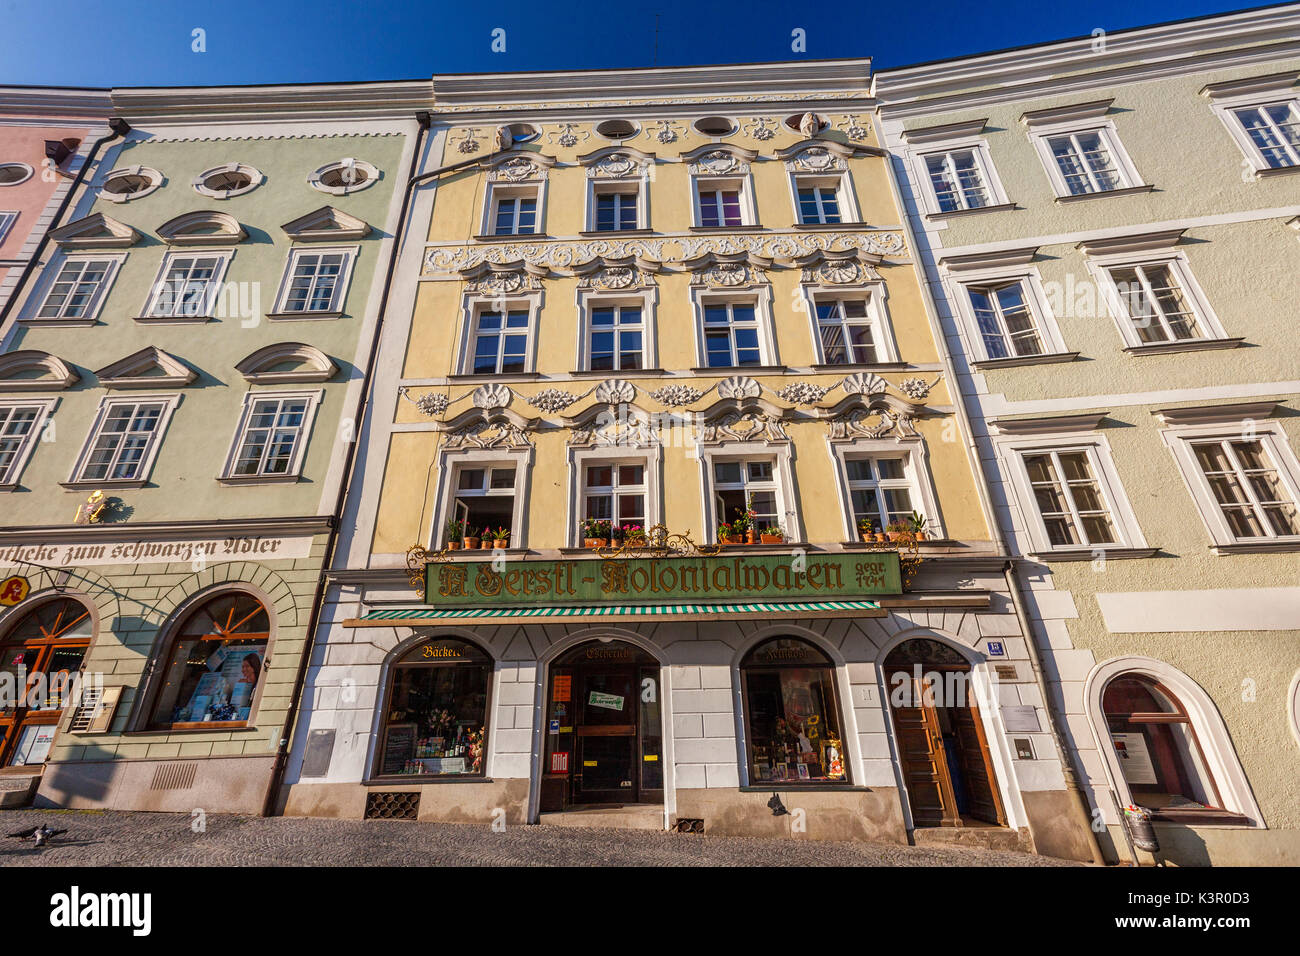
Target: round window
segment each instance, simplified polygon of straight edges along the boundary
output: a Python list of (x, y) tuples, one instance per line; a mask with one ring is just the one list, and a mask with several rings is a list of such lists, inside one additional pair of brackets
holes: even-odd
[(527, 123), (514, 123), (507, 127), (510, 133), (513, 143), (517, 144), (531, 141), (537, 138), (540, 134), (539, 128)]
[(148, 167), (134, 166), (120, 168), (109, 172), (105, 178), (102, 189), (102, 195), (110, 201), (124, 202), (144, 196), (158, 188), (162, 184), (163, 176), (159, 171)]
[(253, 167), (238, 163), (231, 163), (210, 169), (200, 174), (193, 182), (194, 189), (201, 194), (214, 198), (225, 199), (244, 194), (256, 188), (263, 180), (263, 175)]
[(620, 141), (636, 136), (640, 126), (630, 121), (624, 120), (606, 120), (596, 125), (596, 133), (610, 140)]
[(725, 117), (715, 116), (698, 119), (692, 124), (694, 129), (702, 135), (712, 137), (720, 137), (730, 135), (735, 129), (735, 122)]
[(29, 165), (21, 163), (6, 163), (0, 165), (0, 186), (12, 186), (24, 182), (33, 175), (34, 169)]
[(345, 195), (365, 189), (374, 184), (380, 177), (379, 171), (374, 165), (363, 160), (347, 157), (322, 167), (311, 174), (308, 179), (309, 184), (319, 191), (337, 195)]

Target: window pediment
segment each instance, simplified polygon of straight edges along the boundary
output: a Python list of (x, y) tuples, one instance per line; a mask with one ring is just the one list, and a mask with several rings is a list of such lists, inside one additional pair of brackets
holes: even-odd
[(681, 160), (688, 163), (690, 174), (697, 176), (710, 176), (741, 175), (748, 174), (751, 162), (757, 159), (759, 154), (755, 151), (731, 144), (722, 143), (703, 146), (682, 155)]
[(1080, 122), (1100, 118), (1106, 115), (1115, 99), (1111, 98), (1066, 106), (1025, 112), (1021, 118), (1021, 122), (1030, 129), (1040, 128), (1057, 124)]
[(176, 387), (188, 385), (197, 378), (197, 372), (179, 359), (154, 346), (150, 346), (94, 372), (101, 386), (111, 389), (153, 388), (161, 386)]
[(648, 167), (653, 166), (656, 154), (647, 153), (629, 146), (605, 147), (577, 158), (579, 162), (586, 167), (588, 177), (602, 179), (635, 177), (644, 175)]
[(548, 170), (555, 165), (555, 158), (538, 152), (511, 150), (484, 160), (481, 164), (482, 168), (486, 169), (489, 181), (510, 183), (527, 181), (545, 178)]
[(777, 157), (784, 162), (788, 171), (802, 173), (837, 173), (847, 168), (847, 160), (869, 151), (862, 147), (852, 146), (828, 140), (807, 140), (776, 152)]
[(200, 210), (177, 216), (157, 228), (158, 235), (170, 245), (193, 245), (238, 243), (247, 239), (248, 234), (241, 224), (230, 214), (217, 211)]
[(132, 246), (141, 238), (141, 234), (131, 226), (116, 220), (102, 213), (95, 213), (51, 231), (48, 235), (62, 248), (116, 248)]
[(274, 344), (257, 350), (238, 363), (235, 367), (250, 383), (259, 384), (322, 382), (331, 379), (338, 371), (336, 364), (324, 353), (313, 346), (304, 343), (288, 342)]
[(282, 225), (282, 229), (292, 240), (303, 242), (333, 241), (364, 238), (371, 230), (370, 225), (363, 220), (330, 206), (324, 206)]
[(21, 350), (0, 356), (0, 392), (65, 390), (80, 380), (80, 375), (64, 361), (49, 353), (37, 350)]
[(883, 257), (870, 254), (858, 248), (843, 252), (833, 252), (825, 250), (819, 250), (791, 262), (802, 269), (802, 283), (841, 286), (860, 285), (884, 281), (874, 267), (883, 261)]
[(683, 267), (692, 273), (692, 285), (701, 285), (724, 289), (734, 289), (767, 283), (766, 270), (772, 268), (773, 260), (747, 252), (731, 254), (708, 252), (682, 262)]

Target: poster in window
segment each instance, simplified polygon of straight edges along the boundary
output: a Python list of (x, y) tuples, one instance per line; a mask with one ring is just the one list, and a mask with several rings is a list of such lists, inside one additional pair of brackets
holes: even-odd
[(389, 724), (385, 737), (381, 767), (381, 774), (386, 775), (400, 774), (404, 772), (406, 763), (414, 758), (417, 733), (417, 723)]
[(1125, 780), (1129, 785), (1157, 785), (1158, 781), (1145, 738), (1142, 733), (1112, 733), (1112, 738)]

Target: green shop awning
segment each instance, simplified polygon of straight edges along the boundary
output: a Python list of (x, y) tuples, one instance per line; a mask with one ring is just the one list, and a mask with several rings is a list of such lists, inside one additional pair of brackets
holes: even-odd
[(345, 627), (417, 626), (449, 621), (479, 620), (526, 620), (591, 617), (617, 621), (686, 619), (693, 620), (745, 620), (781, 617), (823, 618), (830, 617), (879, 617), (885, 614), (877, 602), (865, 600), (842, 600), (819, 602), (700, 604), (552, 606), (534, 606), (479, 608), (412, 608), (371, 610), (360, 618), (343, 621)]

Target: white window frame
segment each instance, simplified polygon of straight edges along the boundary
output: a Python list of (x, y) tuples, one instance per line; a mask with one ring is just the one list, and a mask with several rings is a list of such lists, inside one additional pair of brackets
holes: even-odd
[[(170, 422), (181, 399), (181, 394), (106, 396), (102, 399), (65, 487), (141, 487), (147, 484)], [(82, 477), (101, 430), (111, 409), (119, 405), (136, 405), (160, 403), (163, 407), (156, 427), (142, 457), (135, 477), (128, 479), (115, 479), (109, 478), (95, 479)]]
[(717, 545), (717, 528), (720, 522), (715, 497), (714, 464), (720, 461), (741, 461), (759, 459), (772, 459), (779, 523), (784, 530), (786, 542), (804, 541), (791, 463), (791, 451), (788, 443), (732, 442), (697, 447), (701, 470), (702, 516), (707, 541)]
[[(1115, 467), (1109, 443), (1105, 436), (1094, 433), (1062, 433), (1034, 436), (995, 438), (995, 444), (1022, 514), (1022, 526), (1028, 535), (1031, 552), (1050, 560), (1053, 555), (1099, 554), (1109, 551), (1124, 551), (1148, 547)], [(1025, 455), (1059, 453), (1086, 452), (1100, 494), (1107, 505), (1108, 513), (1117, 541), (1105, 544), (1071, 545), (1053, 545), (1049, 536), (1028, 476)]]
[(9, 182), (0, 182), (0, 189), (22, 185), (32, 178), (35, 171), (33, 166), (27, 163), (15, 161), (5, 161), (0, 163), (0, 168), (20, 168), (25, 170), (25, 174), (22, 178)]
[(4, 243), (9, 231), (21, 214), (17, 211), (4, 210), (0, 212), (0, 244)]
[[(820, 172), (790, 170), (788, 175), (791, 200), (794, 213), (794, 222), (798, 225), (810, 226), (827, 225), (847, 226), (861, 222), (861, 214), (857, 201), (851, 173), (848, 169), (838, 170), (833, 169)], [(833, 188), (839, 211), (839, 221), (831, 225), (820, 221), (809, 223), (803, 221), (799, 194), (800, 188)]]
[(801, 285), (804, 306), (809, 319), (809, 330), (817, 364), (831, 368), (852, 368), (864, 364), (851, 362), (832, 365), (827, 361), (820, 333), (821, 326), (817, 313), (817, 301), (831, 299), (841, 300), (866, 299), (866, 310), (872, 326), (873, 342), (877, 355), (877, 361), (868, 365), (896, 364), (900, 359), (889, 313), (886, 284), (881, 281), (854, 285), (831, 285), (807, 283)]
[[(1279, 479), (1296, 505), (1300, 506), (1300, 463), (1280, 423), (1273, 421), (1238, 421), (1167, 427), (1161, 430), (1161, 436), (1173, 455), (1179, 470), (1215, 546), (1300, 544), (1300, 535), (1278, 536), (1264, 520), (1265, 536), (1239, 538), (1234, 535), (1195, 456), (1193, 444), (1213, 440), (1258, 441), (1276, 468)], [(1253, 505), (1256, 497), (1246, 484), (1245, 490)]]
[(926, 517), (926, 535), (932, 539), (943, 539), (947, 536), (942, 521), (928, 461), (928, 449), (924, 440), (917, 438), (900, 440), (889, 439), (858, 439), (843, 441), (828, 441), (829, 452), (836, 464), (836, 482), (841, 501), (841, 511), (846, 542), (856, 542), (860, 540), (852, 499), (852, 484), (848, 475), (848, 460), (864, 458), (904, 458), (905, 484), (910, 493), (914, 509)]
[[(42, 272), (40, 281), (26, 305), (22, 321), (33, 325), (66, 326), (70, 327), (95, 325), (123, 263), (127, 257), (127, 253), (85, 253), (58, 254)], [(44, 307), (66, 265), (72, 262), (96, 261), (101, 260), (109, 263), (102, 280), (98, 285), (83, 315), (76, 317), (59, 316), (42, 318), (40, 314)]]
[[(220, 481), (232, 483), (253, 483), (290, 482), (299, 480), (310, 441), (314, 419), (324, 395), (324, 390), (292, 391), (254, 391), (245, 392), (240, 415), (228, 455), (221, 471)], [(234, 468), (246, 437), (255, 403), (262, 400), (289, 400), (304, 399), (306, 404), (289, 468), (286, 472), (273, 474), (261, 473), (252, 475), (234, 474)]]
[[(488, 182), (485, 196), (483, 216), (479, 233), (481, 237), (500, 239), (510, 236), (526, 238), (545, 234), (545, 220), (547, 189), (549, 176), (515, 182), (507, 181)], [(514, 232), (497, 234), (495, 230), (498, 206), (501, 199), (531, 198), (535, 200), (535, 220), (533, 233)], [(516, 210), (515, 219), (516, 229), (518, 224), (518, 214)]]
[(586, 472), (587, 467), (606, 465), (640, 465), (644, 468), (645, 488), (646, 529), (662, 522), (661, 484), (662, 450), (658, 444), (646, 447), (629, 447), (625, 449), (618, 446), (592, 447), (570, 447), (569, 452), (570, 467), (567, 546), (575, 548), (582, 546), (580, 524), (585, 516), (585, 504), (587, 495)]
[[(758, 223), (751, 172), (737, 172), (728, 174), (692, 174), (692, 185), (693, 223), (696, 228), (723, 229), (731, 228), (740, 229), (756, 227)], [(738, 225), (707, 226), (702, 222), (701, 192), (720, 192), (729, 191), (733, 188), (738, 191), (741, 221)]]
[[(914, 179), (922, 187), (918, 190), (922, 198), (926, 215), (934, 217), (956, 216), (966, 213), (977, 213), (1002, 208), (1011, 204), (996, 171), (987, 142), (983, 138), (974, 137), (926, 143), (924, 148), (916, 148), (908, 150), (908, 159)], [(943, 210), (929, 171), (928, 160), (934, 156), (947, 156), (959, 152), (971, 152), (988, 197), (988, 204), (977, 207), (968, 207), (962, 197), (963, 206), (955, 210)]]
[[(1113, 120), (1098, 118), (1089, 122), (1074, 121), (1048, 124), (1035, 124), (1031, 129), (1030, 135), (1054, 190), (1057, 199), (1068, 200), (1110, 195), (1145, 185), (1136, 167), (1124, 148)], [(1072, 193), (1049, 143), (1050, 139), (1096, 133), (1110, 156), (1120, 183), (1112, 189), (1091, 191), (1083, 193)]]
[[(587, 180), (587, 213), (586, 232), (602, 235), (617, 235), (621, 233), (642, 231), (650, 229), (649, 174), (643, 174), (638, 176), (616, 177), (597, 177), (589, 176)], [(636, 225), (631, 229), (600, 230), (598, 226), (598, 196), (611, 193), (624, 194), (635, 192)]]
[[(466, 295), (462, 307), (462, 329), (460, 358), (456, 366), (457, 374), (475, 376), (481, 378), (508, 378), (515, 375), (532, 375), (536, 369), (537, 352), (536, 347), (541, 305), (541, 291), (522, 294), (513, 294), (505, 296), (476, 293)], [(528, 316), (527, 344), (523, 372), (474, 372), (475, 343), (480, 315), (486, 312), (496, 312), (507, 313), (511, 311), (526, 311)]]
[(530, 499), (531, 464), (533, 451), (530, 447), (525, 449), (459, 449), (443, 450), (440, 461), (436, 505), (427, 537), (431, 548), (441, 549), (447, 520), (457, 515), (455, 505), (459, 472), (464, 469), (485, 468), (512, 464), (515, 469), (514, 501), (511, 528), (511, 549), (527, 548), (527, 503)]
[[(164, 256), (139, 319), (155, 324), (181, 324), (189, 322), (203, 322), (212, 318), (231, 260), (235, 253), (235, 249), (218, 249), (208, 250), (196, 249), (170, 251)], [(168, 274), (174, 261), (178, 259), (195, 259), (199, 258), (217, 258), (218, 262), (209, 281), (202, 308), (192, 315), (186, 314), (154, 315), (153, 310), (162, 292)]]
[[(280, 320), (335, 318), (344, 313), (354, 269), (360, 250), (360, 246), (320, 246), (303, 245), (292, 247), (289, 252), (271, 317)], [(297, 263), (300, 257), (315, 254), (327, 255), (340, 253), (346, 257), (340, 271), (330, 309), (314, 311), (305, 310), (285, 311), (288, 297)]]
[(640, 370), (624, 369), (599, 370), (612, 376), (658, 368), (657, 331), (656, 311), (657, 301), (657, 289), (653, 286), (640, 291), (623, 294), (592, 290), (579, 290), (577, 297), (577, 306), (580, 319), (580, 330), (575, 369), (581, 371), (597, 371), (591, 368), (591, 337), (593, 330), (591, 322), (592, 314), (595, 309), (605, 307), (634, 307), (642, 309), (642, 366)]
[[(967, 353), (976, 362), (1035, 362), (1049, 357), (1069, 354), (1052, 310), (1037, 269), (1033, 267), (1013, 266), (1001, 268), (996, 267), (950, 272), (946, 277), (949, 294), (949, 301), (953, 303), (967, 342)], [(1042, 353), (1038, 355), (994, 357), (988, 354), (970, 295), (970, 288), (1006, 284), (1018, 281), (1022, 287), (1025, 301), (1033, 316), (1042, 344)]]
[(723, 372), (729, 369), (757, 368), (753, 366), (743, 366), (709, 367), (705, 337), (705, 306), (724, 304), (735, 304), (750, 305), (754, 307), (759, 340), (760, 368), (778, 365), (772, 305), (772, 289), (766, 284), (741, 291), (730, 292), (714, 289), (697, 288), (692, 290), (692, 299), (695, 310), (696, 339), (698, 367), (710, 372)]
[(1300, 95), (1296, 88), (1297, 74), (1293, 72), (1210, 85), (1201, 91), (1211, 99), (1212, 108), (1257, 176), (1300, 170), (1300, 163), (1278, 167), (1270, 166), (1261, 151), (1236, 115), (1237, 110), (1287, 103), (1295, 114), (1300, 117)]
[(22, 438), (6, 472), (0, 472), (0, 492), (12, 491), (18, 486), (22, 473), (36, 446), (43, 439), (44, 431), (58, 399), (51, 398), (45, 399), (30, 399), (0, 400), (0, 440), (6, 437), (4, 430), (9, 422), (9, 417), (13, 410), (23, 408), (37, 408), (37, 414), (28, 433)]
[[(1226, 339), (1226, 333), (1203, 291), (1197, 282), (1183, 253), (1172, 249), (1167, 252), (1089, 256), (1088, 266), (1095, 278), (1126, 348), (1138, 351), (1145, 349), (1159, 350), (1178, 346), (1189, 347), (1198, 342), (1208, 342)], [(1165, 341), (1146, 343), (1142, 342), (1111, 271), (1117, 268), (1130, 268), (1135, 266), (1144, 267), (1168, 266), (1180, 286), (1194, 313), (1202, 334), (1194, 339), (1170, 339)]]

